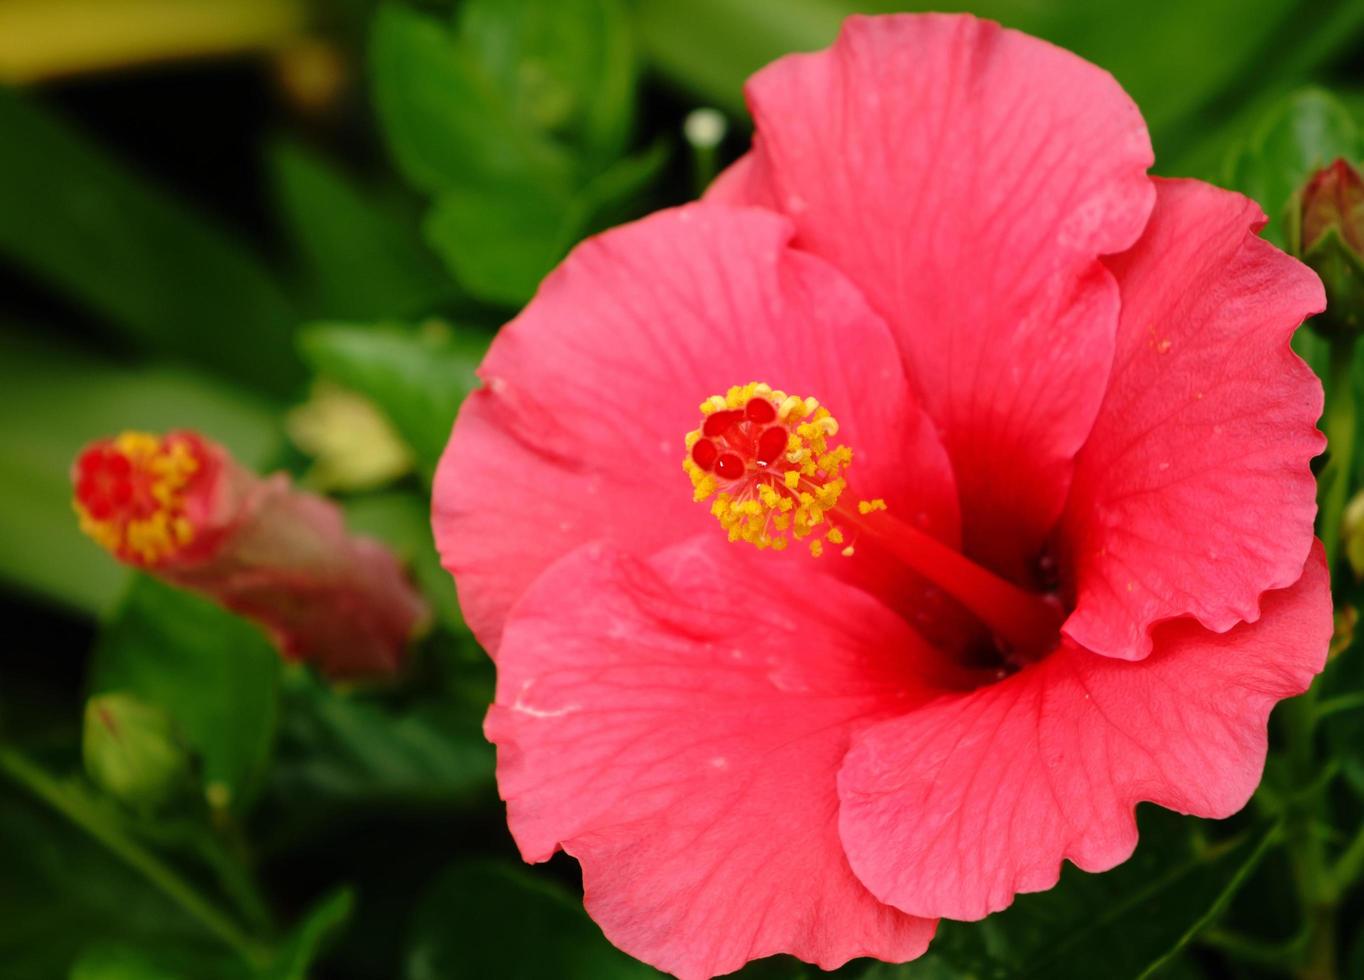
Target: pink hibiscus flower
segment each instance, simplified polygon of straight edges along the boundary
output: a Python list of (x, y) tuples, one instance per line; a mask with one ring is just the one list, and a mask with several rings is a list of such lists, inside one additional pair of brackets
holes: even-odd
[(1108, 74), (1056, 47), (966, 16), (852, 18), (831, 51), (784, 58), (750, 80), (755, 145), (698, 204), (659, 213), (581, 244), (498, 338), (481, 369), (486, 386), (463, 407), (437, 477), (433, 528), (471, 624), (498, 664), (498, 694), (487, 721), (512, 832), (526, 860), (545, 861), (560, 847), (582, 863), (588, 911), (621, 949), (684, 978), (709, 976), (782, 951), (829, 968), (859, 955), (906, 961), (926, 949), (938, 917), (974, 920), (1056, 882), (1063, 858), (1091, 872), (1112, 868), (1134, 851), (1138, 800), (1208, 817), (1240, 809), (1259, 781), (1272, 705), (1305, 689), (1324, 662), (1331, 622), (1325, 565), (1312, 537), (1321, 386), (1288, 346), (1294, 328), (1324, 305), (1316, 276), (1254, 235), (1264, 217), (1249, 200), (1200, 183), (1150, 179), (1151, 145), (1137, 109)]

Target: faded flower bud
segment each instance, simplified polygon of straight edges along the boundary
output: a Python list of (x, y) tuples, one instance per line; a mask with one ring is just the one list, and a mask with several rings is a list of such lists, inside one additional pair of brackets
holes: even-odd
[(365, 397), (338, 386), (320, 381), (314, 388), (307, 402), (291, 411), (286, 420), (286, 428), (295, 445), (315, 459), (315, 464), (305, 479), (307, 483), (321, 490), (366, 490), (382, 486), (410, 472), (413, 467), (412, 454), (385, 417)]
[(163, 436), (131, 431), (90, 445), (74, 466), (75, 507), (84, 531), (121, 560), (177, 586), (198, 592), (264, 627), (287, 658), (309, 661), (331, 676), (383, 675), (399, 667), (407, 642), (428, 616), (425, 604), (409, 582), (394, 555), (382, 543), (348, 533), (335, 503), (294, 488), (286, 474), (260, 477), (237, 464), (224, 448), (188, 430)]
[(1297, 225), (1292, 231), (1294, 251), (1319, 274), (1325, 286), (1328, 299), (1328, 310), (1314, 322), (1328, 332), (1357, 331), (1364, 327), (1364, 182), (1356, 168), (1343, 159), (1338, 160), (1314, 173), (1302, 189), (1295, 216)]
[(184, 785), (189, 773), (189, 754), (177, 733), (172, 719), (163, 709), (122, 693), (110, 693), (91, 698), (86, 705), (82, 749), (85, 768), (92, 781), (110, 795), (137, 809), (152, 810), (164, 804)]

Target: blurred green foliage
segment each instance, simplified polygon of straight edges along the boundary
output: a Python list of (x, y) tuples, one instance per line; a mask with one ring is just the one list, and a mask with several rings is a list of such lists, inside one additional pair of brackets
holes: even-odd
[[(17, 626), (0, 682), (0, 971), (17, 980), (535, 977), (605, 980), (654, 974), (611, 948), (582, 911), (570, 866), (523, 870), (505, 833), (480, 719), (492, 692), (492, 669), (467, 632), (429, 535), (429, 483), (487, 343), (570, 247), (595, 229), (683, 199), (713, 175), (710, 150), (688, 148), (681, 120), (699, 104), (730, 115), (726, 159), (744, 150), (743, 78), (774, 57), (829, 44), (846, 14), (912, 8), (887, 0), (391, 0), (318, 3), (314, 30), (343, 80), (321, 110), (255, 66), (246, 81), (231, 65), (184, 66), (123, 90), (101, 77), (23, 91), (0, 89), (0, 280), (17, 288), (0, 316), (0, 385), (9, 414), (0, 435), (0, 579)], [(306, 473), (308, 458), (284, 441), (282, 418), (320, 378), (369, 400), (411, 452), (416, 472), (342, 501), (350, 526), (388, 542), (408, 564), (436, 614), (402, 682), (383, 689), (337, 688), (280, 659), (255, 628), (195, 598), (125, 572), (77, 532), (67, 470), (83, 442), (124, 428), (199, 428), (253, 466)], [(1304, 941), (1288, 854), (1303, 833), (1330, 844), (1332, 901), (1359, 921), (1364, 843), (1364, 663), (1349, 639), (1321, 682), (1318, 754), (1296, 770), (1277, 755), (1253, 808), (1220, 826), (1142, 810), (1142, 844), (1133, 861), (1102, 877), (1066, 869), (1060, 885), (980, 924), (945, 924), (931, 954), (906, 968), (855, 961), (837, 974), (868, 979), (1012, 976), (1267, 977), (1300, 960)], [(1364, 5), (1355, 0), (981, 1), (966, 7), (1070, 48), (1115, 73), (1151, 123), (1160, 173), (1210, 178), (1256, 197), (1271, 219), (1265, 236), (1282, 244), (1291, 197), (1308, 173), (1337, 155), (1364, 157)], [(191, 789), (151, 815), (101, 794), (82, 774), (79, 731), (86, 696), (124, 691), (171, 717), (192, 752)], [(147, 164), (216, 125), (215, 108), (188, 96), (148, 122), (136, 100), (202, 77), (227, 80), (229, 105), (270, 104), (241, 128), (237, 155), (197, 157), (194, 181)], [(819, 971), (779, 956), (742, 971), (749, 979), (815, 977)], [(1364, 938), (1346, 928), (1338, 938), (1342, 976), (1364, 975)], [(237, 183), (245, 171), (252, 203), (242, 215), (204, 189)], [(1301, 350), (1324, 373), (1326, 348), (1302, 334)], [(1321, 803), (1317, 824), (1293, 823), (1305, 797)], [(1358, 586), (1344, 582), (1338, 603), (1358, 603)], [(1335, 391), (1357, 399), (1358, 371)], [(1276, 746), (1293, 736), (1276, 716)]]
[[(659, 974), (602, 942), (593, 925), (582, 915), (579, 900), (564, 890), (510, 864), (485, 860), (459, 863), (442, 871), (419, 902), (410, 930), (404, 980), (439, 980), (460, 975), (527, 980), (547, 976), (601, 980), (642, 980)], [(536, 942), (526, 943), (525, 937), (536, 937)]]
[(236, 238), (112, 159), (24, 96), (0, 88), (0, 130), (6, 137), (0, 178), (0, 251), (31, 273), (98, 313), (100, 323), (141, 351), (176, 357), (277, 394), (286, 394), (302, 374), (288, 342), (298, 312), (266, 265)]
[(278, 714), (279, 656), (258, 628), (201, 598), (143, 576), (136, 576), (128, 593), (103, 628), (89, 663), (89, 683), (92, 693), (126, 692), (168, 711), (201, 759), (205, 786), (216, 785), (218, 805), (246, 806), (259, 788), (267, 767)]
[(441, 306), (458, 292), (430, 251), (423, 247), (415, 222), (416, 204), (394, 188), (365, 187), (333, 161), (296, 142), (279, 142), (270, 149), (269, 164), (280, 217), (295, 252), (307, 301), (320, 315), (371, 318), (420, 315)]
[(470, 0), (450, 25), (395, 2), (380, 5), (369, 44), (375, 104), (396, 163), (409, 180), (434, 198), (424, 226), (428, 240), (469, 293), (491, 302), (518, 304), (529, 298), (541, 278), (605, 209), (639, 190), (656, 169), (656, 154), (637, 160), (621, 159), (634, 123), (636, 56), (630, 24), (617, 0), (564, 0), (554, 5), (528, 0)]
[(0, 580), (89, 614), (107, 608), (127, 578), (122, 569), (91, 546), (77, 528), (70, 502), (69, 467), (83, 444), (116, 428), (156, 430), (172, 427), (196, 428), (212, 434), (247, 463), (262, 465), (277, 453), (280, 443), (279, 426), (268, 401), (248, 388), (196, 374), (165, 358), (134, 361), (93, 357), (93, 353), (60, 341), (47, 329), (14, 325), (0, 331), (0, 383), (8, 410), (18, 419), (0, 429)]
[(390, 324), (354, 325), (314, 323), (301, 333), (299, 344), (305, 358), (318, 374), (368, 397), (386, 415), (414, 453), (425, 476), (430, 479), (448, 438), (451, 421), (464, 397), (476, 386), (475, 369), (487, 345), (477, 334), (459, 333), (436, 321), (418, 331)]
[(1291, 200), (1310, 175), (1340, 157), (1355, 161), (1364, 157), (1364, 131), (1351, 109), (1329, 93), (1319, 88), (1304, 88), (1291, 93), (1269, 109), (1249, 136), (1229, 151), (1222, 183), (1256, 199), (1266, 211), (1269, 221), (1262, 235), (1280, 247), (1287, 247)]

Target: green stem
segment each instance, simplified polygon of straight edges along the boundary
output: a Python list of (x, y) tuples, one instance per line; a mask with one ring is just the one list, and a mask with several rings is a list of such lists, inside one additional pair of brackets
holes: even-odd
[(1281, 841), (1281, 826), (1277, 825), (1264, 835), (1248, 858), (1244, 860), (1210, 906), (1186, 931), (1166, 954), (1150, 964), (1139, 976), (1137, 980), (1146, 980), (1161, 973), (1166, 966), (1190, 943), (1194, 941), (1207, 927), (1224, 913), (1228, 905), (1260, 863), (1267, 852)]
[[(1284, 706), (1287, 761), (1299, 791), (1293, 794), (1286, 811), (1287, 838), (1306, 941), (1296, 976), (1301, 980), (1335, 980), (1336, 976), (1336, 894), (1326, 860), (1324, 843), (1316, 832), (1319, 812), (1325, 803), (1324, 783), (1317, 779), (1315, 740), (1318, 716), (1316, 685)], [(1324, 424), (1330, 454), (1319, 483), (1318, 527), (1333, 577), (1339, 556), (1341, 519), (1348, 499), (1352, 469), (1357, 415), (1351, 373), (1354, 351), (1354, 336), (1340, 333), (1331, 341)]]
[(1330, 456), (1321, 476), (1318, 528), (1325, 547), (1329, 569), (1334, 573), (1339, 556), (1341, 519), (1349, 498), (1357, 424), (1357, 407), (1351, 374), (1355, 342), (1352, 334), (1333, 338), (1330, 347), (1326, 407), (1324, 422)]
[(1364, 691), (1334, 697), (1319, 703), (1317, 707), (1316, 716), (1317, 721), (1334, 714), (1364, 707)]
[(1316, 816), (1325, 798), (1318, 781), (1312, 778), (1315, 771), (1314, 751), (1315, 714), (1314, 693), (1310, 691), (1285, 704), (1287, 751), (1291, 769), (1303, 790), (1290, 798), (1286, 814), (1287, 843), (1298, 897), (1305, 943), (1296, 976), (1301, 980), (1335, 980), (1335, 900), (1326, 863), (1324, 844), (1316, 832)]
[(273, 958), (269, 948), (251, 937), (198, 892), (193, 886), (153, 854), (112, 826), (80, 799), (67, 792), (60, 783), (16, 750), (0, 747), (0, 770), (99, 842), (204, 926), (209, 931), (235, 950), (255, 967), (268, 965)]
[(1364, 875), (1364, 827), (1361, 827), (1339, 857), (1331, 873), (1331, 884), (1334, 895), (1339, 896), (1354, 882)]
[(703, 107), (692, 111), (684, 122), (684, 134), (691, 149), (694, 190), (698, 197), (702, 195), (718, 173), (718, 149), (727, 129), (727, 120), (718, 110)]

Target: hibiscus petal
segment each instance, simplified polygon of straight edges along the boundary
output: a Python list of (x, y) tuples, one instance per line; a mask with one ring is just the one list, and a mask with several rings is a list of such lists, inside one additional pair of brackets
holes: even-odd
[(831, 261), (853, 280), (890, 324), (928, 410), (942, 431), (960, 488), (967, 551), (1008, 574), (1022, 576), (1063, 508), (1073, 456), (1087, 435), (1101, 401), (1112, 355), (1118, 308), (1117, 288), (1095, 257), (1124, 249), (1137, 239), (1152, 204), (1150, 139), (1136, 107), (1108, 74), (1061, 48), (968, 16), (914, 15), (850, 19), (830, 51), (784, 58), (755, 75), (746, 89), (757, 127), (753, 161), (726, 175), (714, 193), (720, 200), (776, 201), (798, 226), (797, 244)]
[(764, 556), (704, 536), (644, 562), (600, 544), (588, 544), (556, 564), (536, 582), (510, 615), (500, 652), (498, 694), (485, 728), (498, 747), (498, 778), (512, 832), (526, 860), (543, 862), (560, 846), (582, 863), (588, 911), (620, 949), (683, 978), (729, 973), (749, 960), (786, 951), (827, 968), (862, 955), (901, 962), (921, 954), (933, 932), (933, 922), (904, 915), (875, 901), (849, 870), (838, 836), (836, 774), (854, 727), (904, 709), (929, 694), (918, 672), (932, 673), (937, 657), (895, 614), (862, 591), (827, 578), (813, 582), (794, 565), (775, 566)]
[(1243, 807), (1258, 783), (1266, 754), (1266, 719), (1276, 701), (1303, 692), (1324, 663), (1331, 630), (1331, 605), (1323, 554), (1318, 545), (1297, 585), (1265, 596), (1262, 620), (1217, 635), (1188, 620), (1169, 623), (1157, 633), (1154, 654), (1139, 663), (1105, 658), (1068, 644), (1044, 661), (992, 686), (943, 700), (857, 734), (840, 776), (841, 835), (856, 874), (878, 898), (912, 914), (975, 920), (1009, 905), (1016, 893), (1043, 890), (1055, 884), (1063, 857), (1087, 871), (1107, 870), (1129, 857), (1137, 842), (1134, 805), (1143, 800), (1197, 816), (1224, 817)]
[(708, 203), (736, 206), (755, 206), (779, 210), (776, 201), (770, 197), (771, 181), (766, 172), (767, 159), (751, 151), (739, 158), (719, 174), (705, 190), (703, 200)]
[(545, 567), (581, 543), (600, 538), (643, 555), (702, 530), (722, 534), (706, 508), (692, 503), (691, 486), (681, 467), (684, 434), (698, 425), (700, 401), (735, 384), (758, 381), (821, 400), (841, 422), (839, 438), (857, 454), (850, 478), (859, 496), (882, 497), (941, 539), (957, 543), (956, 495), (949, 464), (930, 422), (913, 399), (890, 333), (847, 280), (822, 260), (786, 247), (792, 231), (784, 217), (758, 210), (696, 205), (657, 214), (585, 242), (547, 279), (528, 308), (501, 332), (480, 370), (487, 386), (466, 400), (437, 473), (433, 507), (434, 532), (447, 568), (457, 576), (465, 615), (484, 646), (494, 651), (506, 610)]
[(1077, 643), (1109, 656), (1138, 660), (1151, 650), (1150, 629), (1161, 620), (1188, 614), (1216, 632), (1257, 618), (1261, 593), (1296, 582), (1312, 542), (1316, 487), (1309, 465), (1325, 444), (1314, 424), (1322, 409), (1321, 384), (1288, 344), (1297, 325), (1324, 307), (1323, 289), (1313, 272), (1254, 235), (1265, 219), (1257, 206), (1243, 197), (1194, 181), (1160, 181), (1157, 207), (1143, 237), (1133, 249), (1109, 261), (1122, 289), (1123, 305), (1112, 381), (1093, 431), (1079, 457), (1065, 524), (1078, 601), (1064, 631)]

